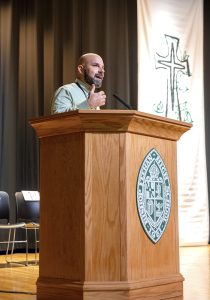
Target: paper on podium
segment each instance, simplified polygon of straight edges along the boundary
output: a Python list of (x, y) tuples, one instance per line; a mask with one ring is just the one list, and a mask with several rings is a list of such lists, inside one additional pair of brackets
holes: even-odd
[(23, 196), (25, 201), (40, 201), (40, 195), (38, 191), (22, 191)]

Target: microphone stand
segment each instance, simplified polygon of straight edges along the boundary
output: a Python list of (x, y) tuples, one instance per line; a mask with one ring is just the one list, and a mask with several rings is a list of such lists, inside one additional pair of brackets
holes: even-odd
[(127, 108), (132, 110), (133, 109), (132, 106), (124, 101), (115, 94), (112, 95), (122, 104)]

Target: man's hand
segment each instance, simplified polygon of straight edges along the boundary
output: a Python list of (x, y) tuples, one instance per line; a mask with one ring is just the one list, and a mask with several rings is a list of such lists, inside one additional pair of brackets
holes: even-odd
[(89, 93), (89, 96), (87, 100), (88, 104), (91, 108), (96, 108), (94, 107), (100, 106), (98, 107), (105, 105), (106, 101), (106, 96), (104, 92), (103, 91), (97, 92), (95, 94), (95, 86), (96, 85), (92, 84), (92, 87)]

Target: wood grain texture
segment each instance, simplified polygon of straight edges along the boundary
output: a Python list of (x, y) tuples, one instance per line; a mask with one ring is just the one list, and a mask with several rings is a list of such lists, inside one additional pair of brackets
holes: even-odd
[(138, 299), (142, 300), (147, 299), (153, 300), (160, 299), (183, 299), (182, 292), (183, 288), (182, 285), (182, 281), (179, 276), (170, 276), (167, 278), (162, 278), (144, 281), (134, 282), (117, 282), (113, 281), (105, 282), (84, 282), (83, 284), (70, 282), (66, 281), (50, 280), (43, 280), (38, 286), (38, 295), (41, 294), (43, 299), (49, 299), (49, 294), (51, 299), (56, 299), (57, 296), (60, 299), (70, 299), (79, 300), (83, 299), (92, 300), (123, 300), (127, 299), (131, 300)]
[[(210, 290), (209, 282), (210, 274), (210, 246), (198, 246), (194, 247), (180, 247), (180, 261), (181, 271), (185, 278), (184, 285), (184, 300), (196, 300), (200, 299), (205, 300), (209, 300)], [(26, 266), (22, 266), (14, 264), (10, 265), (5, 264), (5, 255), (0, 255), (0, 300), (36, 300), (36, 281), (39, 275), (39, 265)], [(142, 282), (131, 283), (135, 294), (135, 289), (138, 287), (145, 288), (149, 288), (149, 286), (154, 286), (154, 280), (149, 283), (148, 279), (144, 283)], [(103, 285), (99, 286), (98, 282), (90, 284), (88, 281), (88, 285), (84, 283), (85, 289), (93, 290), (95, 286), (95, 298), (98, 290), (102, 289)], [(49, 278), (46, 285), (42, 281), (42, 288), (48, 290), (49, 290), (49, 283), (55, 287), (58, 283), (57, 280), (53, 282), (49, 282)], [(125, 291), (125, 285), (130, 283), (122, 281), (112, 287), (109, 281), (110, 286), (109, 290), (113, 289), (118, 286), (118, 291), (120, 284)], [(25, 254), (15, 254), (15, 260), (20, 261), (25, 261)], [(34, 260), (34, 254), (29, 254), (29, 260)], [(120, 297), (119, 293), (123, 294), (123, 291), (119, 292), (115, 291), (115, 296)], [(168, 284), (168, 281), (162, 279), (161, 283)], [(61, 280), (60, 285), (68, 283), (65, 281)], [(76, 291), (81, 290), (81, 283), (79, 288), (75, 289)], [(69, 289), (66, 293), (69, 300)], [(176, 287), (176, 278), (174, 278), (174, 284)], [(45, 291), (46, 296), (47, 298), (49, 292)], [(80, 291), (80, 296), (84, 291)], [(59, 294), (56, 299), (60, 299)], [(88, 293), (85, 296), (90, 297)], [(116, 299), (114, 295), (112, 299)], [(177, 297), (173, 299), (181, 299)], [(153, 296), (152, 300), (155, 300)], [(52, 296), (54, 297), (54, 292)], [(59, 292), (58, 288), (57, 292)]]
[[(39, 271), (39, 266), (34, 264), (27, 266), (14, 263), (8, 265), (5, 260), (5, 255), (0, 255), (0, 300), (36, 300), (36, 283)], [(14, 261), (25, 263), (26, 257), (24, 253), (15, 253), (13, 257)], [(30, 253), (28, 258), (31, 263), (34, 263), (34, 257), (35, 259), (34, 253)]]
[[(41, 243), (40, 252), (40, 274), (37, 284), (37, 300), (54, 299), (59, 295), (59, 299), (91, 299), (110, 300), (153, 299), (182, 299), (183, 293), (183, 278), (179, 272), (178, 224), (176, 153), (176, 141), (190, 126), (186, 124), (133, 111), (119, 112), (108, 111), (96, 113), (83, 111), (69, 113), (45, 118), (31, 122), (40, 138), (41, 217), (40, 236)], [(170, 217), (165, 233), (157, 244), (153, 244), (146, 235), (139, 220), (136, 204), (136, 183), (140, 166), (145, 157), (152, 148), (156, 149), (162, 158), (168, 170), (172, 193), (172, 203)]]
[[(40, 159), (40, 174), (41, 178), (40, 187), (40, 192), (42, 200), (40, 203), (40, 234), (40, 268), (41, 276), (48, 277), (53, 276), (59, 278), (70, 278), (73, 280), (81, 280), (84, 276), (84, 201), (84, 135), (82, 134), (63, 135), (41, 140)], [(64, 264), (65, 268), (62, 267)]]
[(174, 140), (178, 140), (184, 132), (190, 129), (192, 125), (188, 123), (176, 121), (171, 119), (160, 117), (153, 115), (135, 111), (117, 110), (98, 110), (94, 111), (86, 110), (80, 110), (59, 114), (47, 117), (42, 117), (38, 119), (33, 119), (28, 122), (34, 127), (39, 138), (47, 136), (53, 136), (63, 134), (68, 134), (74, 132), (129, 132), (166, 139)]
[[(127, 178), (128, 198), (127, 196), (128, 210), (128, 228), (129, 228), (127, 240), (128, 245), (127, 249), (128, 263), (128, 278), (133, 280), (149, 278), (154, 278), (168, 274), (177, 274), (179, 271), (179, 262), (178, 235), (177, 224), (178, 220), (177, 215), (177, 198), (176, 175), (176, 146), (175, 142), (143, 136), (127, 134), (127, 152), (128, 165), (126, 174)], [(169, 221), (164, 234), (157, 244), (153, 244), (144, 231), (139, 219), (136, 206), (136, 181), (141, 164), (144, 158), (152, 148), (155, 148), (159, 153), (165, 163), (169, 175), (171, 186), (172, 195), (171, 204), (171, 211)]]
[(91, 261), (91, 268), (92, 272), (87, 268), (89, 275), (86, 279), (93, 281), (120, 280), (120, 229), (119, 206), (119, 147), (115, 146), (119, 144), (119, 134), (99, 134), (101, 133), (90, 134), (86, 133), (85, 138), (91, 147), (86, 149), (87, 156), (86, 175), (86, 179), (91, 182), (91, 192), (87, 189), (86, 199), (86, 204), (90, 201), (91, 205), (87, 206), (85, 212), (88, 218), (90, 211), (89, 207), (91, 206), (91, 234), (88, 221), (85, 227), (86, 247), (89, 254), (87, 261)]

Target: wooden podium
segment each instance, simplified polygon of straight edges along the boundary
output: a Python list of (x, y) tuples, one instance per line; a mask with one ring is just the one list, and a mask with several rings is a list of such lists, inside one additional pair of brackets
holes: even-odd
[[(40, 229), (40, 270), (37, 285), (37, 300), (59, 299), (86, 300), (175, 299), (183, 299), (183, 278), (179, 270), (178, 213), (177, 192), (177, 157), (176, 142), (184, 132), (190, 129), (190, 124), (135, 111), (104, 110), (98, 111), (80, 110), (31, 120), (30, 123), (35, 130), (40, 141), (40, 182), (41, 204)], [(157, 149), (163, 160), (168, 171), (171, 185), (171, 210), (169, 220), (165, 232), (159, 241), (154, 244), (147, 236), (141, 224), (137, 210), (136, 193), (137, 178), (140, 166), (146, 155), (153, 148)]]

